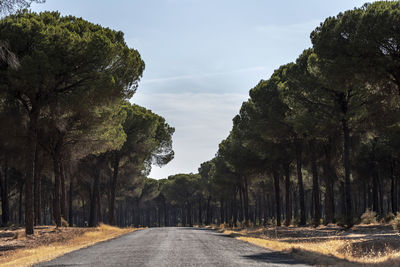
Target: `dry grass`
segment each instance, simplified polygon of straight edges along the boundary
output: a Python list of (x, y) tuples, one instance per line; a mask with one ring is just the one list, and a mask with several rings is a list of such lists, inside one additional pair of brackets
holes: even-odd
[(29, 266), (39, 262), (48, 261), (69, 252), (89, 246), (99, 242), (105, 241), (133, 231), (138, 230), (133, 228), (120, 228), (107, 225), (101, 225), (96, 228), (63, 228), (65, 227), (55, 228), (54, 226), (36, 227), (35, 235), (26, 237), (23, 233), (23, 229), (12, 229), (0, 230), (0, 238), (5, 237), (0, 243), (0, 266)]
[(357, 225), (353, 229), (346, 231), (335, 225), (323, 226), (317, 228), (307, 227), (276, 227), (223, 230), (224, 233), (235, 237), (240, 240), (248, 242), (277, 251), (291, 252), (294, 256), (298, 255), (316, 264), (352, 265), (354, 264), (388, 266), (400, 266), (400, 236), (388, 225), (376, 225)]

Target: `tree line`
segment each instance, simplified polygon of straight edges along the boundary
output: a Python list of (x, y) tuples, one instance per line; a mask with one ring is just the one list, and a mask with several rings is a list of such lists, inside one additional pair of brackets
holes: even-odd
[(173, 159), (172, 140), (173, 128), (167, 124), (164, 118), (143, 107), (128, 102), (135, 92), (145, 66), (138, 51), (127, 46), (122, 32), (109, 29), (72, 16), (62, 16), (57, 12), (43, 12), (39, 14), (24, 10), (0, 19), (0, 35), (4, 45), (0, 65), (0, 119), (2, 127), (0, 134), (0, 179), (2, 226), (14, 223), (25, 225), (27, 234), (33, 234), (34, 226), (42, 224), (96, 226), (100, 221), (115, 224), (120, 203), (129, 198), (134, 191), (142, 185), (153, 164), (162, 165)]
[(225, 223), (231, 225), (303, 225), (310, 224), (316, 226), (321, 224), (336, 223), (348, 227), (359, 221), (362, 214), (370, 208), (382, 218), (395, 215), (399, 209), (400, 192), (399, 188), (400, 174), (400, 100), (400, 1), (378, 1), (328, 18), (310, 34), (312, 47), (307, 49), (293, 62), (281, 66), (266, 80), (261, 80), (249, 93), (249, 99), (242, 104), (239, 114), (233, 118), (233, 127), (228, 137), (221, 142), (214, 158), (201, 164), (198, 174), (179, 174), (160, 181), (147, 180), (157, 184), (153, 201), (147, 201), (148, 225), (160, 225)]

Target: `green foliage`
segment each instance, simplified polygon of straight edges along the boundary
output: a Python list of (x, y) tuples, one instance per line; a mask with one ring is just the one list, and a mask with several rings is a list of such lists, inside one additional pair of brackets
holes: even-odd
[[(136, 50), (127, 47), (123, 38), (123, 33), (108, 29), (71, 16), (63, 17), (58, 12), (45, 12), (38, 14), (25, 11), (7, 17), (0, 21), (0, 34), (9, 44), (10, 49), (16, 54), (21, 64), (17, 70), (1, 68), (1, 84), (5, 90), (10, 90), (24, 106), (27, 109), (40, 108), (45, 105), (62, 104), (76, 106), (82, 106), (82, 100), (87, 105), (98, 106), (111, 103), (117, 98), (130, 98), (135, 90), (144, 68), (144, 64)], [(32, 45), (36, 49), (31, 49)]]
[(193, 199), (193, 197), (198, 189), (198, 184), (200, 180), (200, 175), (196, 174), (177, 174), (172, 176), (169, 176), (167, 181), (163, 184), (162, 191), (165, 197), (173, 204), (190, 204)]
[(147, 201), (150, 201), (156, 198), (160, 193), (159, 189), (159, 185), (158, 180), (147, 178), (145, 181), (141, 194), (139, 198), (141, 203), (143, 203)]
[(121, 143), (119, 147), (109, 152), (108, 159), (111, 165), (118, 159), (118, 166), (111, 166), (114, 168), (118, 168), (122, 171), (127, 168), (127, 174), (134, 177), (134, 173), (147, 175), (150, 172), (151, 164), (156, 164), (160, 166), (166, 164), (173, 159), (174, 153), (172, 146), (172, 136), (174, 132), (174, 128), (169, 126), (162, 117), (145, 108), (125, 101), (123, 104), (119, 106), (117, 119), (121, 117), (122, 121), (114, 120), (114, 123), (122, 123), (121, 129), (115, 127), (112, 129), (120, 129), (126, 137)]

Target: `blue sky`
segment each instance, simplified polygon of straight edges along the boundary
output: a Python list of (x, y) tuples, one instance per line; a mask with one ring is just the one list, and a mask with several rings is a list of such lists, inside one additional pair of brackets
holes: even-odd
[(150, 109), (166, 118), (167, 122), (176, 129), (173, 139), (175, 154), (175, 159), (163, 168), (153, 167), (150, 178), (164, 178), (177, 173), (196, 172), (201, 163), (212, 158), (217, 151), (218, 145), (229, 133), (232, 126), (232, 118), (238, 113), (241, 103), (248, 98), (248, 91), (257, 84), (260, 79), (268, 79), (272, 72), (281, 65), (294, 61), (303, 50), (311, 46), (308, 34), (327, 17), (336, 15), (340, 12), (363, 5), (365, 1), (341, 0), (334, 1), (322, 0), (283, 0), (279, 1), (257, 0), (127, 0), (47, 0), (46, 4), (32, 4), (32, 11), (57, 10), (64, 15), (74, 15), (109, 28), (123, 31), (128, 45), (138, 50), (147, 66), (137, 92), (131, 101)]

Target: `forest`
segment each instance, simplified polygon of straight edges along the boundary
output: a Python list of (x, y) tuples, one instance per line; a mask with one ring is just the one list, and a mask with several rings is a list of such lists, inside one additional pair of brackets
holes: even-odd
[(220, 143), (214, 158), (201, 164), (196, 174), (176, 174), (160, 180), (148, 178), (152, 165), (163, 166), (173, 159), (172, 137), (174, 130), (163, 117), (129, 101), (137, 90), (145, 65), (138, 51), (127, 46), (123, 33), (71, 16), (63, 16), (56, 12), (35, 13), (27, 10), (12, 12), (0, 4), (0, 8), (12, 14), (0, 19), (0, 122), (0, 170), (1, 224), (5, 226), (10, 224), (25, 225), (27, 235), (34, 233), (34, 225), (53, 224), (60, 226), (97, 226), (100, 222), (121, 226), (183, 226), (225, 224), (232, 226), (269, 225), (314, 225), (335, 223), (349, 228), (360, 221), (360, 215), (371, 209), (382, 219), (396, 216), (400, 202), (400, 3), (396, 1), (378, 1), (328, 18), (310, 34), (312, 47), (304, 50), (295, 61), (281, 66), (267, 80), (262, 80), (250, 90), (248, 100), (243, 102), (229, 135)]

